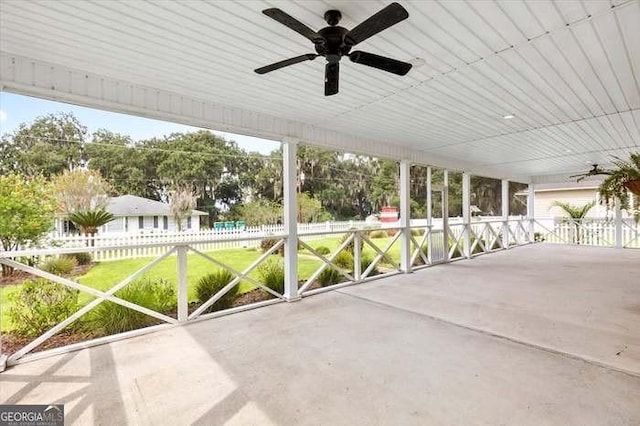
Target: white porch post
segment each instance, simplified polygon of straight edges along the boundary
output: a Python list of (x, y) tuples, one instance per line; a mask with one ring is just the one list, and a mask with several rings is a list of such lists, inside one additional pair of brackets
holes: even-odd
[(432, 232), (433, 228), (432, 203), (432, 169), (429, 165), (427, 168), (426, 197), (427, 207), (426, 215), (427, 213), (427, 230), (428, 234), (427, 241), (427, 258), (430, 264), (432, 263), (433, 259), (432, 253), (433, 251), (433, 236)]
[(534, 243), (535, 239), (535, 225), (534, 221), (535, 217), (535, 187), (533, 183), (529, 183), (528, 187), (527, 204), (527, 215), (529, 230), (529, 241)]
[(444, 254), (444, 262), (450, 262), (449, 249), (449, 219), (448, 196), (448, 190), (449, 186), (448, 181), (448, 170), (444, 170), (443, 173), (442, 201), (443, 238)]
[(623, 248), (624, 244), (623, 243), (623, 226), (621, 205), (620, 200), (616, 198), (615, 205), (615, 248)]
[(298, 289), (297, 258), (298, 233), (297, 226), (297, 145), (296, 140), (286, 139), (283, 142), (283, 189), (284, 211), (284, 229), (287, 235), (285, 243), (284, 260), (285, 277), (284, 296), (288, 301), (299, 300)]
[(471, 226), (470, 194), (470, 176), (468, 173), (464, 172), (462, 176), (462, 212), (464, 228), (463, 241), (463, 253), (466, 258), (471, 258), (471, 237), (470, 239)]
[(188, 289), (187, 266), (187, 249), (186, 245), (179, 245), (177, 248), (177, 286), (178, 288), (177, 297), (178, 322), (186, 322), (188, 317)]
[(503, 178), (502, 183), (502, 212), (503, 230), (502, 235), (503, 247), (508, 250), (509, 246), (509, 239), (510, 241), (509, 232), (509, 225), (508, 221), (509, 217), (509, 181)]
[(406, 273), (411, 273), (411, 239), (410, 216), (410, 163), (406, 160), (402, 160), (400, 163), (400, 225), (402, 229), (401, 248), (401, 269)]

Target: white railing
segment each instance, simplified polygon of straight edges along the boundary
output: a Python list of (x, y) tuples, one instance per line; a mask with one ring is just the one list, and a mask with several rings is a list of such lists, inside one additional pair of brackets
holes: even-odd
[[(606, 247), (614, 247), (618, 245), (616, 235), (618, 231), (614, 219), (599, 218), (578, 220), (562, 217), (564, 218), (536, 218), (534, 229), (538, 240), (558, 244), (565, 244), (586, 245)], [(630, 217), (622, 220), (619, 232), (620, 246), (626, 248), (640, 248), (640, 224)]]
[[(81, 247), (95, 258), (100, 258), (100, 253), (118, 251), (139, 253), (138, 257), (154, 252), (159, 254), (148, 259), (145, 265), (106, 290), (99, 290), (73, 279), (53, 274), (24, 263), (21, 258), (56, 256), (78, 252), (78, 247), (54, 247), (42, 249), (0, 252), (0, 263), (92, 296), (79, 310), (9, 356), (5, 363), (11, 365), (29, 358), (33, 359), (145, 333), (169, 326), (215, 317), (271, 304), (286, 300), (284, 295), (257, 279), (252, 272), (287, 243), (287, 234), (270, 235), (275, 244), (265, 252), (258, 255), (250, 265), (241, 270), (221, 260), (227, 258), (221, 253), (200, 249), (211, 245), (233, 243), (256, 244), (264, 235), (217, 235), (217, 238), (200, 240), (193, 236), (186, 237), (190, 241), (170, 242), (142, 242), (127, 246), (120, 245), (106, 246), (103, 242)], [(530, 242), (529, 220), (475, 222), (471, 224), (454, 224), (446, 230), (428, 226), (413, 226), (407, 229), (392, 225), (379, 228), (377, 238), (373, 238), (372, 230), (362, 229), (308, 231), (298, 236), (298, 259), (309, 258), (320, 262), (320, 266), (299, 285), (297, 293), (302, 297), (407, 271), (509, 247)], [(109, 335), (31, 355), (33, 350), (104, 302), (110, 302), (155, 318), (161, 324), (114, 335)], [(119, 297), (118, 292), (146, 274), (155, 266), (169, 257), (175, 257), (177, 306), (170, 312), (158, 312)], [(194, 257), (201, 258), (214, 265), (231, 273), (232, 277), (226, 285), (207, 300), (195, 305), (189, 301), (188, 265)], [(270, 295), (271, 299), (208, 313), (209, 308), (242, 282), (248, 283)], [(341, 242), (327, 254), (312, 246), (309, 241), (330, 237), (341, 238)], [(402, 250), (403, 244), (407, 244), (408, 252)], [(346, 251), (352, 254), (346, 256), (341, 253)]]

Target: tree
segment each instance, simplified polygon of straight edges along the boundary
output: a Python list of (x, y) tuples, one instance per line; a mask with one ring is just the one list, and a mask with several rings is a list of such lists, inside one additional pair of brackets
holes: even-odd
[(196, 205), (197, 198), (192, 189), (184, 186), (181, 186), (170, 192), (169, 197), (169, 206), (170, 212), (178, 228), (178, 231), (182, 231), (183, 221), (191, 215)]
[[(52, 228), (56, 204), (51, 185), (40, 177), (27, 178), (14, 174), (0, 176), (0, 241), (5, 251), (13, 250), (26, 245), (35, 244)], [(2, 275), (7, 276), (13, 272), (13, 268), (2, 265)]]
[(136, 143), (128, 136), (115, 133), (101, 129), (93, 133), (91, 142), (86, 144), (85, 149), (88, 160), (88, 167), (93, 170), (97, 170), (109, 182), (116, 194), (121, 195), (131, 194), (154, 200), (161, 200), (164, 193), (164, 188), (156, 171), (158, 165), (162, 158), (157, 151), (145, 149), (146, 141)]
[(31, 124), (22, 123), (14, 133), (2, 136), (0, 143), (0, 169), (3, 173), (14, 172), (30, 176), (40, 175), (50, 177), (60, 173), (64, 170), (71, 170), (83, 164), (83, 147), (85, 138), (87, 134), (87, 128), (81, 124), (73, 114), (67, 113), (58, 113), (39, 117)]
[(258, 226), (268, 224), (276, 224), (282, 222), (283, 214), (283, 209), (281, 205), (275, 202), (267, 200), (255, 200), (239, 206), (235, 209), (237, 218), (245, 221), (247, 226)]
[(99, 171), (78, 169), (71, 171), (65, 170), (62, 174), (52, 178), (55, 194), (58, 200), (59, 208), (66, 214), (77, 212), (95, 211), (104, 210), (107, 205), (111, 188), (109, 184), (102, 178)]
[(318, 219), (324, 210), (323, 209), (320, 200), (313, 197), (306, 193), (298, 194), (297, 204), (298, 206), (298, 223), (306, 223), (318, 221)]
[(580, 244), (581, 240), (581, 231), (580, 233), (581, 222), (586, 216), (590, 209), (595, 205), (595, 201), (588, 203), (579, 206), (564, 202), (556, 201), (552, 203), (552, 205), (560, 208), (564, 213), (571, 218), (571, 222), (574, 226), (575, 230), (575, 234), (573, 236), (573, 242), (576, 244)]
[[(113, 220), (114, 216), (110, 213), (102, 209), (95, 210), (75, 211), (68, 215), (68, 217), (81, 231), (84, 235), (92, 237), (97, 233), (99, 227), (104, 225)], [(90, 244), (93, 245), (93, 240)]]

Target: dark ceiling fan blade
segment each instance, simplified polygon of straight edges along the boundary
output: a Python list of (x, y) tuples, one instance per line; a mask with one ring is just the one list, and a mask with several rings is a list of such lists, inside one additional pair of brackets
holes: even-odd
[(412, 67), (412, 64), (400, 61), (394, 59), (360, 51), (354, 51), (349, 55), (350, 61), (360, 64), (365, 65), (402, 76), (407, 74)]
[(306, 61), (315, 59), (319, 55), (315, 54), (306, 54), (300, 56), (288, 59), (278, 62), (256, 69), (255, 68), (255, 72), (259, 74), (264, 74), (284, 67)]
[(311, 29), (307, 26), (278, 8), (271, 8), (261, 11), (266, 15), (275, 20), (295, 31), (315, 43), (319, 43), (324, 41), (323, 37)]
[(394, 2), (389, 5), (367, 19), (355, 27), (345, 35), (345, 40), (348, 45), (353, 46), (409, 17), (408, 12), (399, 4)]
[(333, 63), (327, 63), (325, 69), (325, 96), (333, 95), (338, 93), (339, 83), (339, 62)]

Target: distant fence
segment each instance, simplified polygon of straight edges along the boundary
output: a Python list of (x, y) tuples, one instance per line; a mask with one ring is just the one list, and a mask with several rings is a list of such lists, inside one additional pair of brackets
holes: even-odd
[[(610, 219), (598, 218), (578, 220), (567, 218), (536, 218), (534, 229), (538, 234), (538, 239), (546, 242), (562, 244), (593, 245), (592, 246), (612, 247), (616, 246), (616, 225), (614, 220)], [(634, 219), (628, 218), (622, 220), (621, 235), (622, 246), (626, 248), (640, 248), (640, 224), (636, 223)]]
[[(105, 233), (90, 237), (80, 235), (52, 237), (45, 242), (44, 247), (49, 248), (76, 248), (80, 251), (89, 246), (97, 248), (103, 247), (108, 249), (94, 252), (94, 260), (99, 261), (119, 260), (124, 259), (160, 255), (165, 249), (162, 244), (188, 243), (199, 250), (208, 251), (238, 248), (246, 248), (259, 246), (261, 238), (285, 234), (284, 226), (279, 224), (248, 227), (240, 229), (218, 229), (176, 232), (168, 231), (157, 231), (134, 233)], [(368, 224), (363, 221), (345, 221), (341, 222), (310, 223), (298, 224), (298, 230), (300, 234), (324, 232), (345, 231), (353, 228), (362, 229), (376, 225)], [(323, 237), (313, 234), (305, 239), (317, 239)]]

